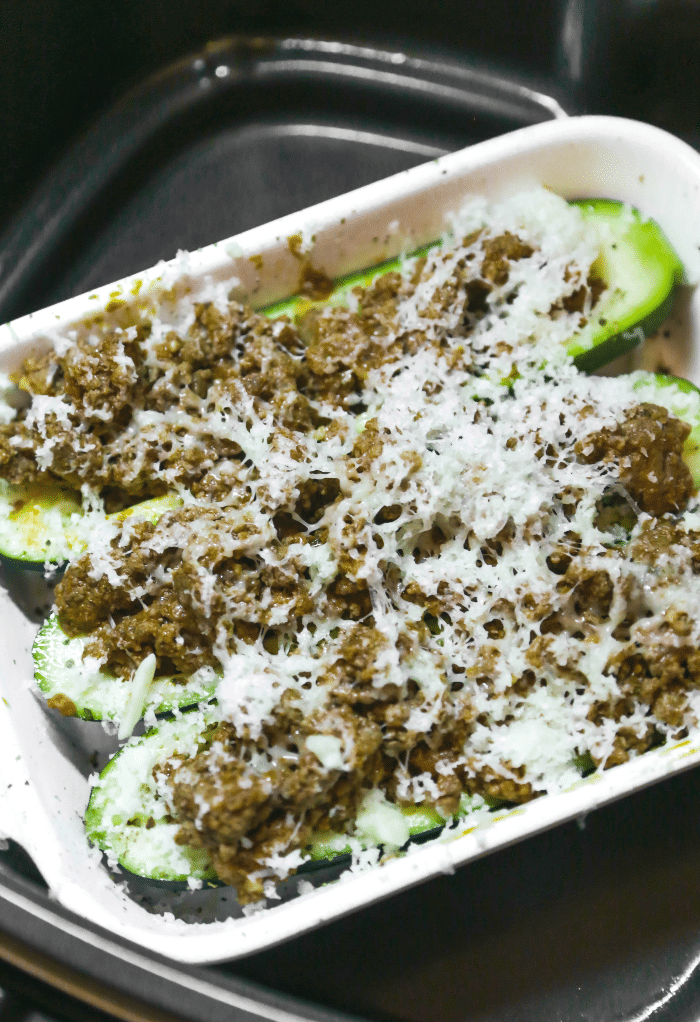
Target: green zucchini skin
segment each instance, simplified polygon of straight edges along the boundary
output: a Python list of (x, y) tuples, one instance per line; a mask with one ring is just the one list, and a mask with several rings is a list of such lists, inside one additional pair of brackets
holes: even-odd
[(216, 877), (206, 851), (177, 845), (175, 839), (179, 824), (169, 822), (167, 808), (158, 792), (151, 772), (156, 765), (178, 753), (193, 754), (207, 726), (215, 720), (214, 710), (193, 710), (173, 720), (165, 721), (139, 738), (131, 738), (109, 762), (92, 789), (85, 816), (86, 831), (89, 840), (130, 874), (171, 886), (186, 887), (189, 878), (206, 883), (216, 882)]
[(630, 351), (640, 346), (646, 338), (652, 336), (669, 317), (674, 306), (676, 296), (674, 287), (658, 307), (650, 312), (647, 317), (630, 327), (613, 336), (599, 342), (590, 349), (574, 355), (574, 363), (579, 370), (588, 373), (592, 373)]
[[(89, 637), (69, 638), (61, 628), (56, 615), (51, 615), (39, 631), (32, 649), (37, 684), (47, 701), (53, 699), (62, 714), (89, 720), (121, 720), (128, 700), (130, 681), (113, 676), (99, 669), (99, 665), (83, 662), (83, 651)], [(219, 678), (211, 670), (191, 677), (177, 676), (154, 679), (149, 691), (147, 706), (157, 713), (166, 713), (211, 700), (214, 696)]]
[(570, 344), (568, 350), (580, 371), (592, 372), (640, 344), (657, 329), (668, 316), (674, 302), (676, 286), (682, 281), (683, 267), (658, 224), (650, 220), (643, 220), (638, 210), (616, 201), (600, 199), (588, 199), (571, 203), (580, 209), (583, 217), (597, 232), (601, 248), (596, 268), (608, 287), (589, 316), (589, 322)]

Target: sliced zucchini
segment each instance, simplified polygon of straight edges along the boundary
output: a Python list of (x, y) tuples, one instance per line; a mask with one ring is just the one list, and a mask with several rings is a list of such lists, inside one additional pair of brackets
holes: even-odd
[[(569, 344), (567, 350), (580, 370), (592, 372), (639, 344), (657, 329), (667, 317), (673, 304), (675, 288), (682, 278), (683, 267), (659, 226), (653, 220), (643, 220), (638, 211), (618, 201), (591, 199), (571, 203), (580, 209), (585, 221), (595, 229), (600, 245), (600, 254), (593, 268), (598, 278), (605, 282), (607, 288), (594, 308), (587, 323)], [(370, 269), (338, 279), (330, 296), (316, 301), (300, 293), (263, 311), (270, 316), (288, 315), (292, 318), (300, 316), (312, 308), (346, 304), (353, 287), (370, 283), (380, 275), (401, 268), (403, 259), (397, 258)], [(439, 241), (413, 252), (411, 257), (424, 254)]]
[(682, 279), (683, 267), (658, 224), (651, 220), (643, 220), (638, 211), (620, 202), (600, 199), (577, 202), (585, 221), (596, 229), (602, 252), (592, 269), (608, 286), (591, 312), (588, 322), (570, 343), (568, 350), (579, 370), (591, 372), (638, 345), (659, 327), (670, 312), (676, 286)]
[(638, 393), (641, 402), (653, 403), (665, 407), (673, 415), (691, 426), (691, 431), (685, 442), (682, 456), (691, 473), (695, 489), (700, 489), (700, 389), (689, 381), (682, 378), (661, 374), (639, 373), (633, 389)]
[[(85, 819), (86, 831), (90, 840), (128, 871), (144, 879), (182, 883), (189, 879), (214, 881), (215, 875), (205, 851), (175, 844), (178, 824), (168, 822), (168, 814), (153, 778), (153, 767), (179, 753), (193, 755), (202, 741), (206, 728), (217, 721), (217, 711), (211, 707), (187, 712), (177, 719), (164, 721), (140, 738), (131, 738), (106, 766), (91, 793)], [(410, 838), (439, 831), (447, 822), (435, 808), (424, 806), (399, 807), (388, 802), (380, 792), (374, 790), (366, 797), (358, 814), (357, 835), (363, 845), (405, 844)], [(317, 833), (307, 851), (306, 867), (337, 859), (351, 852), (347, 836), (329, 831)], [(481, 798), (463, 795), (456, 818), (460, 818), (485, 805)]]
[(184, 501), (177, 493), (169, 493), (162, 496), (143, 501), (113, 514), (107, 515), (107, 521), (126, 522), (127, 520), (146, 521), (155, 524), (164, 513), (171, 510), (175, 510), (182, 506)]
[(65, 561), (78, 540), (76, 528), (76, 517), (82, 514), (81, 494), (67, 487), (57, 485), (48, 487), (44, 484), (12, 485), (0, 479), (0, 556), (8, 560), (20, 563), (22, 567), (41, 570), (45, 563), (59, 564)]
[[(45, 564), (61, 565), (84, 546), (78, 518), (83, 514), (80, 492), (58, 485), (35, 484), (28, 486), (14, 486), (0, 479), (0, 556), (31, 570), (42, 570)], [(136, 504), (120, 512), (106, 516), (108, 521), (123, 522), (130, 518), (155, 522), (166, 511), (174, 509), (183, 504), (182, 498), (172, 493)]]
[(89, 840), (130, 873), (157, 881), (185, 882), (191, 878), (195, 880), (215, 880), (215, 874), (206, 851), (176, 844), (175, 839), (179, 826), (169, 820), (167, 807), (158, 792), (153, 773), (154, 766), (178, 754), (194, 755), (205, 728), (216, 719), (213, 712), (196, 710), (184, 715), (178, 719), (166, 721), (139, 738), (132, 738), (108, 763), (91, 793), (85, 817), (86, 832)]
[[(108, 719), (121, 723), (132, 709), (132, 679), (122, 679), (101, 670), (94, 658), (83, 659), (83, 651), (90, 637), (69, 638), (61, 628), (56, 615), (52, 615), (38, 633), (33, 648), (35, 678), (50, 706), (66, 716), (75, 716), (88, 720)], [(210, 700), (214, 695), (219, 678), (211, 668), (204, 668), (189, 677), (182, 675), (155, 678), (148, 688), (148, 692), (138, 717), (150, 709), (157, 713), (164, 713)]]

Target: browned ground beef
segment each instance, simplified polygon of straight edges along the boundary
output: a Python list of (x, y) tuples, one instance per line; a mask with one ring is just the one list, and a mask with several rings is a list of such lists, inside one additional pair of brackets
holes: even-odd
[[(106, 658), (109, 670), (128, 677), (146, 653), (157, 653), (159, 673), (191, 672), (203, 665), (216, 666), (211, 648), (220, 620), (231, 613), (231, 600), (236, 604), (231, 640), (253, 641), (269, 623), (269, 608), (288, 607), (286, 625), (311, 610), (304, 568), (266, 566), (259, 556), (251, 560), (247, 545), (251, 532), (224, 511), (195, 508), (165, 513), (157, 524), (138, 523), (129, 542), (113, 541), (113, 553), (122, 582), (113, 586), (104, 575), (95, 580), (93, 566), (86, 555), (71, 563), (55, 592), (60, 623), (69, 635), (92, 634), (88, 654)], [(648, 463), (652, 460), (656, 478), (650, 484), (656, 506), (677, 510), (686, 504), (692, 485), (689, 471), (679, 455), (689, 427), (655, 405), (634, 407), (618, 431), (595, 435), (575, 445), (588, 461), (615, 461), (626, 489), (648, 509), (643, 490)], [(607, 620), (614, 589), (606, 571), (581, 569), (575, 555), (552, 554), (552, 572), (560, 577), (557, 592), (570, 592), (567, 605), (550, 614), (550, 603), (542, 602), (532, 616), (541, 622), (541, 634), (559, 634), (572, 618), (595, 625)], [(277, 512), (278, 536), (265, 547), (283, 557), (286, 541), (310, 542), (305, 523), (317, 522), (324, 510), (342, 498), (338, 479), (309, 480), (290, 512)], [(331, 580), (323, 596), (330, 613), (351, 620), (366, 619), (372, 612), (365, 584), (340, 572)], [(381, 441), (371, 420), (352, 448), (352, 465), (371, 464), (382, 451)], [(208, 543), (204, 553), (194, 536), (188, 548), (182, 528), (193, 522), (207, 522)], [(204, 563), (215, 575), (214, 597), (205, 608), (197, 563)], [(239, 540), (238, 553), (224, 557), (217, 535), (233, 535)], [(654, 426), (658, 457), (648, 458), (650, 423)], [(154, 576), (165, 566), (173, 573), (167, 584), (154, 582)], [(448, 607), (432, 597), (429, 611), (435, 618)], [(133, 590), (136, 585), (149, 589), (144, 596), (134, 600)], [(380, 520), (392, 521), (392, 509), (383, 509)], [(421, 603), (421, 593), (406, 592), (405, 597)], [(180, 539), (166, 540), (170, 533)], [(495, 550), (503, 545), (496, 539)]]
[[(343, 830), (355, 817), (359, 803), (370, 789), (382, 788), (396, 798), (396, 759), (403, 759), (411, 776), (430, 771), (437, 777), (438, 791), (433, 801), (446, 815), (456, 812), (465, 785), (496, 798), (531, 798), (530, 786), (519, 786), (494, 774), (479, 781), (469, 780), (459, 766), (451, 773), (436, 772), (436, 763), (457, 762), (473, 715), (470, 705), (456, 693), (446, 695), (444, 727), (422, 736), (404, 728), (412, 709), (423, 700), (417, 688), (405, 695), (394, 686), (375, 687), (376, 656), (386, 647), (386, 638), (370, 626), (358, 624), (339, 649), (339, 656), (323, 681), (330, 693), (322, 710), (307, 718), (297, 709), (290, 691), (258, 740), (245, 739), (228, 722), (219, 725), (198, 755), (182, 764), (166, 765), (165, 772), (171, 778), (178, 817), (184, 821), (178, 836), (178, 842), (208, 849), (218, 876), (237, 887), (241, 901), (256, 900), (263, 894), (263, 881), (255, 876), (262, 860), (283, 846), (304, 847), (315, 830)], [(352, 742), (352, 759), (348, 769), (323, 770), (316, 755), (305, 749), (305, 738), (319, 733), (340, 736)], [(240, 783), (251, 755), (273, 747), (277, 750), (266, 771), (257, 773), (251, 785)], [(204, 803), (212, 807), (202, 816), (198, 808)]]
[[(341, 645), (325, 680), (330, 695), (324, 709), (311, 719), (301, 718), (292, 698), (285, 701), (255, 742), (224, 721), (195, 759), (165, 770), (172, 780), (174, 807), (182, 825), (178, 841), (208, 849), (218, 874), (236, 887), (243, 901), (261, 897), (264, 880), (254, 877), (260, 862), (293, 837), (292, 847), (304, 847), (314, 830), (348, 826), (367, 790), (379, 787), (400, 803), (395, 766), (401, 761), (409, 778), (429, 774), (437, 787), (430, 800), (447, 815), (456, 811), (463, 790), (496, 801), (524, 802), (538, 794), (509, 764), (509, 776), (491, 768), (472, 770), (462, 754), (477, 715), (457, 680), (446, 694), (441, 722), (425, 734), (405, 727), (413, 709), (424, 699), (417, 686), (408, 691), (376, 686), (376, 665), (387, 642), (375, 628), (366, 584), (339, 571), (316, 599), (316, 609), (357, 623)], [(156, 652), (159, 673), (189, 673), (201, 666), (218, 666), (213, 647), (221, 623), (227, 628), (229, 650), (263, 637), (273, 652), (311, 608), (304, 568), (266, 566), (260, 556), (250, 556), (250, 528), (240, 527), (240, 554), (223, 556), (218, 534), (230, 536), (237, 526), (225, 512), (197, 508), (168, 512), (157, 524), (139, 523), (128, 544), (112, 543), (121, 583), (94, 582), (88, 556), (74, 562), (57, 588), (56, 599), (62, 625), (69, 634), (91, 633), (87, 653), (104, 658), (110, 670), (127, 678), (147, 652)], [(642, 737), (622, 722), (636, 698), (645, 701), (658, 719), (681, 729), (689, 691), (700, 678), (700, 654), (693, 648), (650, 647), (641, 655), (632, 643), (610, 665), (623, 694), (615, 704), (597, 704), (588, 715), (593, 722), (606, 718), (621, 722), (605, 765), (614, 765), (662, 740), (652, 723)], [(552, 598), (525, 598), (523, 604), (539, 631), (533, 633), (528, 657), (531, 668), (515, 685), (527, 694), (550, 661), (548, 636), (591, 634), (608, 619), (615, 590), (609, 571), (586, 567), (587, 551), (572, 532), (565, 547), (551, 553)], [(633, 409), (618, 434), (610, 431), (579, 442), (589, 459), (618, 463), (625, 458), (638, 469), (636, 484), (625, 466), (626, 489), (639, 496), (643, 458), (635, 443), (648, 444), (648, 421), (662, 438), (665, 456), (655, 461), (656, 471), (670, 470), (654, 487), (675, 509), (685, 504), (688, 493), (686, 470), (678, 455), (687, 431), (660, 411), (649, 405)], [(303, 486), (294, 507), (275, 516), (276, 535), (264, 548), (282, 556), (286, 542), (311, 542), (314, 524), (343, 496), (338, 479), (325, 479)], [(352, 769), (326, 771), (303, 745), (305, 734), (346, 733), (349, 728), (356, 742)], [(425, 596), (414, 586), (403, 595), (427, 609), (423, 620), (403, 635), (403, 656), (420, 643), (422, 629), (440, 628), (440, 615), (452, 611), (451, 599)], [(289, 748), (291, 759), (274, 762), (250, 787), (240, 787), (241, 771), (250, 752), (272, 746)], [(487, 643), (505, 636), (513, 610), (505, 604), (485, 628), (480, 684), (488, 687), (496, 653)], [(661, 520), (655, 532), (647, 527), (630, 552), (632, 558), (648, 559), (683, 537), (670, 534), (671, 524)], [(351, 450), (352, 466), (369, 469), (384, 448), (372, 419)], [(163, 544), (157, 538), (207, 519), (207, 547)], [(495, 564), (514, 537), (510, 526), (492, 540), (482, 555)], [(205, 609), (197, 559), (214, 572), (214, 589)], [(269, 627), (269, 612), (282, 605), (287, 608), (284, 624)], [(377, 520), (391, 522), (402, 508), (384, 508)], [(167, 584), (152, 581), (164, 566), (172, 572)], [(135, 601), (131, 595), (136, 584), (149, 592)], [(212, 809), (201, 817), (196, 806), (212, 802)], [(634, 621), (631, 614), (619, 631), (622, 638)], [(691, 550), (700, 565), (700, 540)], [(612, 548), (607, 555), (615, 562), (622, 554)], [(682, 619), (668, 626), (683, 629)]]
[[(23, 385), (37, 395), (62, 399), (69, 414), (49, 414), (39, 426), (28, 411), (0, 430), (0, 475), (12, 483), (61, 480), (77, 488), (87, 482), (113, 510), (182, 485), (200, 502), (163, 515), (157, 523), (131, 522), (111, 541), (109, 575), (87, 553), (71, 563), (55, 592), (60, 624), (70, 636), (89, 634), (86, 652), (118, 676), (129, 677), (148, 653), (156, 653), (158, 674), (189, 674), (201, 667), (219, 668), (224, 657), (256, 644), (273, 656), (309, 640), (319, 621), (339, 621), (345, 630), (323, 640), (330, 664), (316, 681), (325, 697), (311, 716), (302, 714), (294, 689), (286, 689), (258, 735), (227, 720), (210, 730), (197, 756), (156, 768), (168, 777), (180, 842), (208, 849), (219, 876), (236, 887), (243, 902), (263, 894), (262, 862), (276, 853), (305, 847), (315, 830), (348, 830), (366, 792), (379, 788), (397, 803), (411, 803), (410, 784), (427, 778), (423, 799), (449, 817), (465, 791), (493, 801), (524, 802), (539, 794), (517, 764), (484, 765), (468, 752), (470, 736), (490, 723), (470, 695), (470, 684), (497, 701), (501, 643), (518, 630), (530, 632), (525, 661), (504, 695), (528, 699), (553, 669), (574, 688), (588, 685), (575, 663), (564, 663), (554, 644), (560, 635), (592, 643), (620, 599), (628, 610), (614, 634), (624, 646), (605, 668), (619, 684), (620, 698), (592, 705), (588, 720), (617, 724), (603, 766), (615, 764), (663, 739), (653, 720), (640, 731), (624, 723), (635, 706), (643, 702), (658, 721), (681, 730), (689, 693), (700, 682), (700, 651), (685, 640), (692, 626), (681, 612), (657, 623), (643, 651), (630, 637), (649, 612), (631, 577), (618, 571), (624, 560), (654, 569), (671, 547), (682, 549), (693, 574), (700, 572), (700, 540), (661, 516), (683, 511), (694, 488), (681, 453), (690, 428), (654, 404), (636, 405), (616, 425), (591, 432), (580, 441), (569, 431), (559, 450), (542, 440), (534, 457), (547, 467), (577, 463), (594, 466), (610, 484), (596, 520), (601, 531), (630, 528), (641, 512), (651, 516), (625, 551), (613, 545), (593, 549), (572, 526), (557, 542), (510, 519), (483, 542), (465, 534), (464, 549), (476, 549), (478, 567), (495, 567), (523, 540), (543, 549), (550, 577), (546, 591), (521, 588), (519, 600), (495, 599), (487, 621), (472, 632), (465, 626), (460, 639), (476, 651), (469, 673), (446, 658), (441, 668), (447, 681), (429, 725), (419, 723), (427, 696), (412, 676), (405, 685), (382, 683), (382, 665), (393, 656), (406, 665), (479, 599), (476, 579), (456, 579), (431, 588), (403, 578), (389, 559), (380, 566), (386, 598), (415, 610), (391, 645), (379, 625), (360, 538), (369, 525), (381, 550), (383, 530), (407, 515), (403, 499), (423, 465), (420, 451), (402, 451), (393, 494), (368, 520), (344, 505), (356, 485), (367, 485), (392, 450), (391, 430), (370, 416), (354, 439), (352, 416), (367, 412), (361, 401), (368, 374), (428, 348), (448, 368), (470, 369), (469, 331), (488, 309), (488, 297), (509, 282), (511, 263), (533, 256), (533, 248), (508, 232), (483, 242), (479, 257), (461, 260), (420, 311), (423, 327), (398, 328), (397, 309), (422, 281), (426, 260), (418, 261), (411, 281), (391, 272), (357, 293), (358, 309), (311, 309), (298, 324), (271, 320), (233, 303), (225, 312), (200, 304), (186, 337), (171, 331), (147, 358), (149, 331), (142, 327), (131, 340), (108, 335), (99, 347), (83, 340), (60, 358), (52, 354), (26, 362)], [(249, 408), (248, 418), (274, 422), (268, 457), (293, 467), (307, 464), (310, 437), (348, 444), (337, 474), (310, 473), (281, 496), (255, 478), (255, 497), (268, 525), (248, 513), (252, 505), (251, 467), (239, 443), (206, 425), (217, 407)], [(409, 534), (416, 566), (435, 558), (460, 523), (436, 520), (426, 532)], [(347, 769), (325, 769), (304, 741), (315, 734), (343, 737), (353, 748)], [(551, 310), (578, 314), (600, 295), (600, 282), (589, 277)], [(316, 587), (306, 554), (324, 543), (332, 548), (334, 568)], [(567, 487), (556, 495), (557, 512), (572, 521), (586, 493)], [(168, 424), (133, 427), (138, 415), (175, 412)], [(267, 767), (250, 776), (249, 763), (273, 749)], [(448, 346), (442, 319), (459, 309)], [(39, 451), (51, 441), (51, 466), (42, 468)], [(512, 435), (505, 447), (516, 452), (524, 436)], [(474, 422), (491, 413), (475, 401)]]
[(646, 403), (629, 410), (625, 419), (612, 430), (607, 429), (588, 437), (577, 445), (580, 457), (587, 463), (615, 463), (620, 482), (641, 510), (656, 516), (683, 510), (693, 490), (691, 473), (682, 458), (683, 444), (692, 430), (688, 424), (670, 415), (666, 408)]

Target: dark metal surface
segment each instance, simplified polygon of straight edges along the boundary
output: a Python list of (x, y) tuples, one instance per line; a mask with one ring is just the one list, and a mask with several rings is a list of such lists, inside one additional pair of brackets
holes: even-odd
[(697, 771), (652, 788), (589, 816), (583, 828), (572, 823), (493, 855), (321, 929), (239, 962), (207, 968), (176, 966), (112, 938), (52, 903), (30, 865), (15, 847), (0, 856), (0, 915), (4, 931), (32, 947), (34, 959), (45, 955), (80, 973), (88, 993), (100, 983), (143, 1003), (145, 1019), (154, 1008), (198, 1022), (311, 1019), (332, 1022), (355, 1018), (453, 1022), (551, 1022), (696, 1022), (700, 1003), (700, 890), (696, 880), (700, 849), (700, 825), (697, 812), (700, 782)]
[[(252, 980), (201, 968), (178, 965), (152, 953), (147, 953), (64, 910), (49, 899), (46, 889), (19, 848), (11, 843), (8, 851), (0, 855), (0, 916), (3, 932), (13, 941), (10, 951), (30, 947), (33, 953), (23, 955), (30, 972), (38, 961), (49, 974), (52, 962), (62, 963), (65, 983), (92, 1002), (105, 1003), (121, 1018), (139, 1018), (139, 1003), (147, 1020), (151, 1011), (162, 1010), (172, 1017), (201, 1022), (217, 1022), (234, 1019), (238, 1022), (338, 1022), (338, 1013), (263, 986)], [(110, 988), (122, 996), (110, 999)], [(7, 955), (0, 940), (0, 957)]]
[[(700, 1013), (700, 890), (695, 880), (700, 859), (697, 771), (591, 815), (585, 828), (561, 827), (285, 944), (228, 966), (186, 969), (131, 948), (73, 917), (51, 901), (32, 866), (15, 846), (0, 855), (0, 927), (9, 935), (93, 990), (109, 989), (144, 1006), (194, 1020), (271, 1018), (338, 1019), (351, 1015), (374, 1019), (503, 1022), (527, 1020), (691, 1022)], [(449, 149), (554, 115), (557, 105), (523, 87), (470, 69), (364, 48), (299, 41), (251, 43), (234, 39), (187, 59), (129, 95), (70, 152), (0, 241), (0, 297), (4, 319), (137, 270), (184, 248), (196, 247), (423, 161)]]
[(149, 75), (210, 41), (236, 32), (254, 36), (337, 38), (364, 43), (367, 39), (392, 51), (415, 46), (438, 49), (464, 61), (478, 57), (498, 64), (510, 73), (523, 72), (550, 78), (555, 61), (563, 0), (445, 0), (423, 0), (419, 3), (402, 0), (354, 0), (350, 3), (330, 3), (326, 0), (170, 0), (150, 0), (145, 4), (127, 0), (7, 0), (0, 4), (0, 152), (0, 225), (4, 225), (18, 203), (66, 146), (111, 103)]
[(48, 983), (40, 980), (17, 967), (0, 961), (0, 1022), (112, 1022), (114, 1016), (63, 993)]
[(165, 70), (129, 94), (72, 148), (0, 238), (0, 322), (174, 256), (178, 248), (195, 248), (482, 139), (549, 118), (562, 111), (555, 100), (524, 85), (470, 67), (446, 64), (366, 47), (307, 40), (248, 40), (232, 37)]
[(0, 5), (0, 140), (0, 225), (4, 225), (18, 204), (66, 145), (96, 118), (103, 108), (152, 72), (211, 40), (235, 32), (252, 35), (303, 36), (377, 42), (391, 50), (424, 46), (461, 60), (480, 59), (495, 63), (508, 72), (540, 76), (545, 81), (556, 81), (586, 112), (615, 113), (647, 120), (691, 140), (700, 140), (700, 62), (697, 57), (700, 40), (700, 7), (697, 0), (508, 0), (423, 0), (412, 3), (401, 0), (354, 0), (349, 5), (316, 0), (155, 0), (143, 4), (128, 0), (8, 0)]

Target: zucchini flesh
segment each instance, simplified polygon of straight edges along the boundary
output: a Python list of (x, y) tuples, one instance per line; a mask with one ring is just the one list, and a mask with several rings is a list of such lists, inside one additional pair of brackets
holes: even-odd
[[(0, 480), (0, 556), (31, 570), (42, 570), (45, 564), (61, 565), (84, 546), (79, 520), (83, 513), (80, 493), (62, 485), (33, 484), (28, 486), (15, 486)], [(106, 516), (107, 521), (123, 522), (132, 519), (156, 522), (164, 512), (182, 506), (183, 500), (176, 494), (167, 494), (134, 505), (122, 511)]]
[[(52, 615), (39, 631), (32, 650), (37, 684), (50, 705), (66, 716), (75, 716), (88, 720), (110, 720), (122, 722), (131, 694), (132, 679), (121, 679), (102, 670), (93, 658), (83, 659), (83, 651), (90, 637), (70, 638), (63, 632), (56, 616)], [(150, 685), (143, 709), (163, 713), (210, 700), (214, 695), (219, 678), (213, 670), (205, 668), (190, 676), (178, 675), (156, 678)]]
[(122, 523), (128, 520), (139, 521), (145, 521), (155, 524), (162, 515), (168, 511), (177, 509), (183, 505), (183, 500), (177, 493), (169, 493), (162, 496), (140, 502), (121, 511), (106, 516), (107, 520)]
[(75, 545), (79, 542), (75, 519), (82, 514), (80, 493), (62, 485), (48, 486), (40, 484), (22, 485), (12, 485), (0, 479), (0, 556), (8, 560), (20, 563), (22, 567), (42, 569), (45, 563), (59, 564), (67, 559)]
[(213, 718), (212, 711), (193, 711), (178, 719), (167, 721), (139, 738), (132, 738), (106, 766), (91, 793), (85, 817), (87, 836), (91, 841), (126, 870), (138, 876), (160, 881), (186, 882), (191, 878), (199, 881), (216, 880), (207, 851), (179, 845), (174, 840), (180, 825), (169, 822), (167, 806), (158, 792), (152, 771), (156, 765), (179, 753), (190, 755), (196, 752), (200, 735)]
[(585, 371), (593, 371), (639, 344), (659, 327), (670, 311), (675, 289), (682, 277), (682, 265), (660, 228), (654, 221), (642, 219), (638, 211), (622, 203), (606, 200), (584, 200), (576, 203), (585, 221), (597, 231), (602, 253), (594, 265), (594, 270), (608, 287), (590, 314), (588, 322), (570, 344), (568, 350), (578, 368)]
[[(449, 822), (431, 805), (397, 806), (390, 805), (389, 809), (401, 815), (406, 836), (404, 841), (437, 832)], [(330, 831), (315, 833), (307, 852), (310, 861), (316, 863), (333, 860), (339, 856), (351, 854), (351, 848), (346, 835)], [(451, 820), (459, 820), (485, 803), (482, 799), (463, 794), (460, 800), (460, 808)], [(364, 834), (360, 826), (361, 836), (380, 842), (380, 837), (374, 833), (372, 825), (365, 823)], [(362, 814), (357, 823), (362, 824)]]

